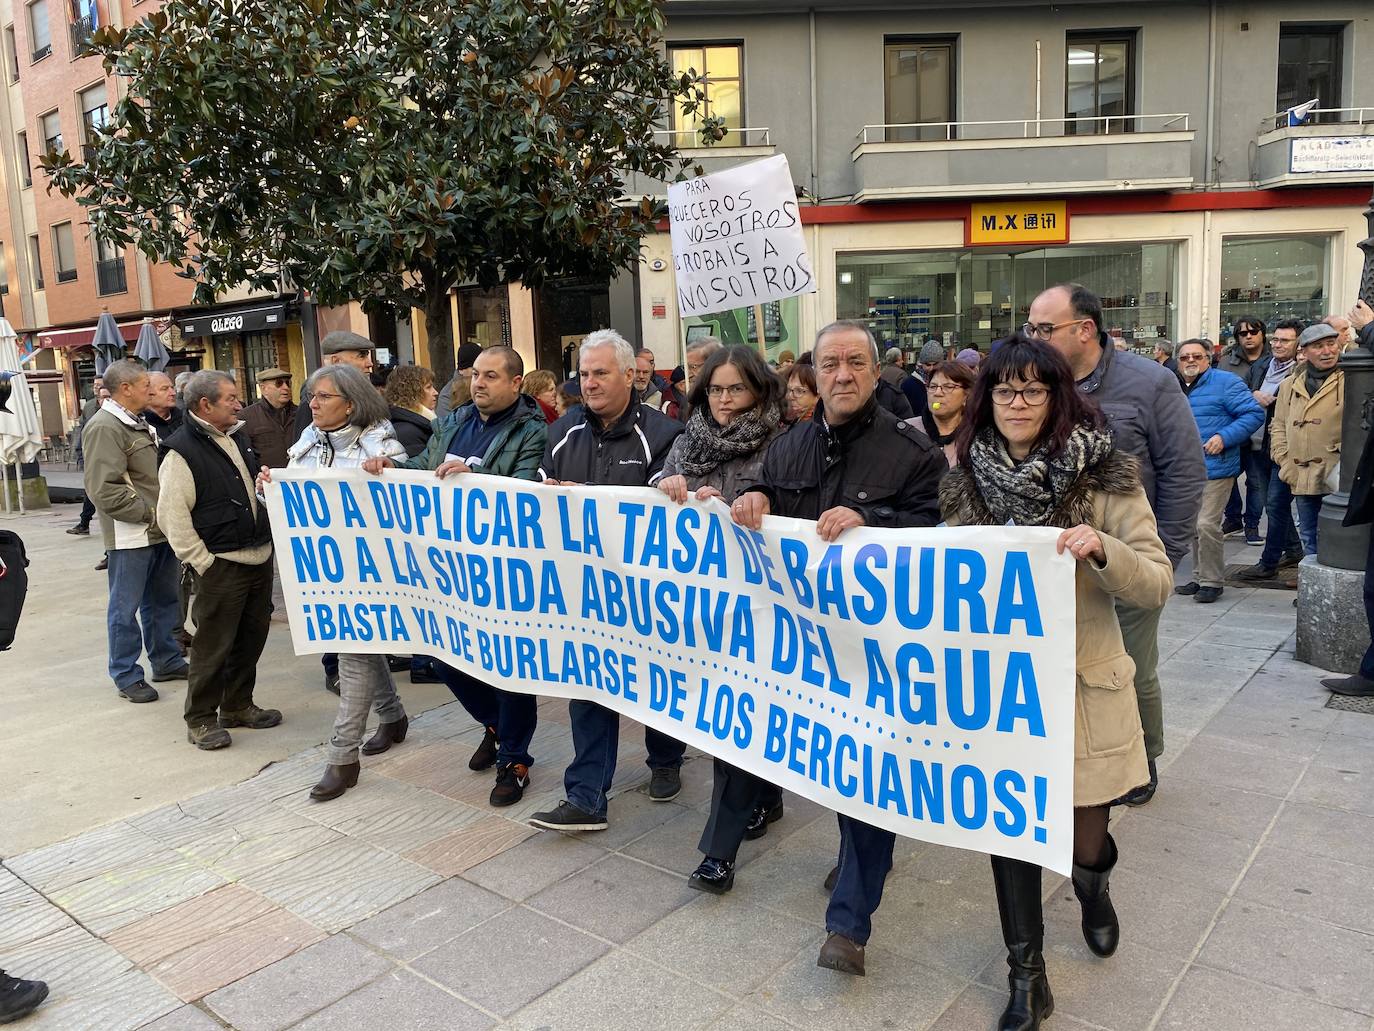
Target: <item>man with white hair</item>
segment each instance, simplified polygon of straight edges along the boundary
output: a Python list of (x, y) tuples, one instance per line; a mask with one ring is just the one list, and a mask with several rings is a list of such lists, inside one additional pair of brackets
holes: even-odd
[[(585, 337), (578, 355), (582, 405), (549, 427), (547, 447), (539, 469), (540, 478), (549, 485), (595, 485), (652, 486), (662, 475), (664, 461), (682, 425), (637, 401), (633, 386), (636, 364), (634, 348), (614, 330), (599, 330)], [(537, 827), (568, 832), (605, 830), (607, 826), (607, 795), (616, 767), (620, 715), (589, 701), (574, 700), (568, 704), (575, 755), (565, 774), (566, 799), (553, 810), (534, 813), (528, 822)], [(649, 795), (652, 801), (669, 802), (681, 792), (680, 769), (685, 746), (667, 735), (646, 727), (647, 762), (652, 772)]]

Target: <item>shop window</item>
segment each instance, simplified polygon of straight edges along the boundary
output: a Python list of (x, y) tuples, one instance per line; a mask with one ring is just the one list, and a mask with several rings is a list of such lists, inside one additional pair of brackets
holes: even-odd
[(485, 347), (500, 344), (509, 346), (511, 342), (509, 292), (506, 286), (492, 288), (466, 287), (458, 290), (459, 331), (455, 338), (455, 348), (464, 342), (473, 342)]
[(948, 123), (955, 121), (955, 40), (934, 40), (889, 41), (885, 45), (885, 103), (886, 141), (891, 142), (908, 142), (922, 140), (942, 140), (955, 138), (951, 125), (933, 124), (928, 129), (916, 123)]
[(7, 25), (4, 30), (4, 36), (5, 58), (10, 82), (15, 83), (19, 81), (20, 76), (17, 52), (17, 43), (13, 25)]
[(32, 62), (36, 62), (49, 56), (52, 52), (51, 37), (48, 7), (48, 0), (34, 0), (27, 6), (28, 27)]
[(95, 250), (98, 293), (102, 295), (127, 292), (127, 284), (124, 253), (118, 246), (102, 240), (97, 240)]
[(55, 110), (39, 117), (40, 136), (43, 140), (43, 154), (59, 153), (63, 152), (64, 148), (59, 112)]
[(245, 384), (256, 384), (256, 377), (259, 372), (278, 366), (278, 361), (276, 344), (270, 332), (253, 332), (243, 334), (246, 375)]
[[(673, 107), (672, 127), (675, 132), (675, 144), (683, 148), (700, 144), (694, 135), (703, 116), (721, 118), (729, 129), (744, 128), (742, 44), (712, 44), (670, 44), (668, 50), (675, 74), (694, 73), (702, 76), (703, 103), (698, 115), (684, 116), (678, 106)], [(720, 142), (724, 145), (742, 145), (748, 142), (740, 138), (740, 134), (728, 132)]]
[[(1318, 100), (1318, 108), (1334, 109), (1342, 106), (1341, 78), (1342, 74), (1342, 25), (1301, 25), (1283, 24), (1280, 29), (1277, 81), (1276, 111), (1281, 112), (1313, 100)], [(1338, 113), (1317, 114), (1312, 121), (1340, 121)]]
[(36, 234), (29, 236), (30, 266), (32, 279), (35, 291), (43, 290), (45, 286), (42, 269), (39, 239)]
[(32, 168), (27, 139), (27, 133), (19, 130), (16, 134), (16, 153), (22, 188), (32, 188)]
[(897, 346), (913, 356), (929, 338), (949, 348), (976, 347), (986, 350), (993, 341), (1007, 336), (1024, 323), (1036, 294), (1059, 282), (1079, 282), (1100, 295), (1104, 305), (1105, 330), (1143, 351), (1156, 339), (1175, 337), (1176, 244), (1137, 243), (1133, 244), (1039, 248), (1012, 254), (977, 250), (837, 254), (837, 317), (864, 320), (883, 348)]
[(1086, 119), (1082, 121), (1065, 121), (1065, 134), (1069, 135), (1129, 132), (1133, 129), (1134, 101), (1134, 33), (1117, 33), (1109, 34), (1072, 33), (1067, 36), (1065, 119)]
[(1318, 320), (1330, 314), (1328, 274), (1331, 237), (1319, 235), (1224, 237), (1222, 244), (1220, 316), (1222, 337), (1231, 336), (1231, 326), (1241, 317), (1257, 317), (1269, 324), (1279, 318), (1297, 318), (1310, 321)]
[(100, 83), (79, 93), (78, 98), (81, 114), (81, 137), (83, 160), (89, 164), (101, 132), (108, 122), (108, 109), (105, 83)]
[(78, 277), (76, 265), (72, 225), (69, 221), (52, 226), (53, 248), (56, 278), (59, 283), (75, 281)]

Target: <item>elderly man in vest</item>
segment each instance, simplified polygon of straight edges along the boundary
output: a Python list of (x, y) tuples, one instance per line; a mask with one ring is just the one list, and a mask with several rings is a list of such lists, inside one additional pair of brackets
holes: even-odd
[(190, 654), (190, 673), (185, 708), (189, 741), (205, 751), (230, 746), (229, 727), (265, 729), (281, 723), (280, 711), (260, 708), (254, 702), (256, 666), (266, 642), (270, 621), (272, 570), (272, 543), (264, 504), (255, 495), (254, 477), (262, 462), (248, 444), (238, 415), (241, 405), (234, 380), (224, 372), (201, 371), (185, 387), (186, 420), (182, 428), (167, 441), (168, 452), (160, 471), (159, 521), (179, 559), (194, 568), (200, 578), (195, 610), (197, 627)]

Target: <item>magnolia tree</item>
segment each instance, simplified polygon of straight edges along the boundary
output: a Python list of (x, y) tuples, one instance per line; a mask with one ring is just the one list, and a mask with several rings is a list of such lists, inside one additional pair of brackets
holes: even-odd
[[(96, 31), (88, 47), (127, 88), (81, 162), (66, 153), (43, 156), (50, 185), (84, 204), (93, 235), (174, 265), (196, 284), (199, 304), (238, 284), (275, 291), (284, 276), (327, 306), (358, 300), (369, 310), (420, 308), (424, 313), (436, 375), (442, 383), (453, 371), (450, 288), (470, 280), (487, 287), (517, 279), (535, 287), (550, 276), (612, 274), (637, 262), (641, 238), (661, 212), (647, 199), (626, 197), (625, 182), (632, 173), (670, 181), (685, 170), (668, 134), (654, 135), (672, 104), (695, 117), (702, 105), (697, 78), (672, 72), (661, 47), (662, 0), (385, 0), (172, 0), (135, 25)], [(700, 117), (704, 142), (722, 134), (717, 120)]]

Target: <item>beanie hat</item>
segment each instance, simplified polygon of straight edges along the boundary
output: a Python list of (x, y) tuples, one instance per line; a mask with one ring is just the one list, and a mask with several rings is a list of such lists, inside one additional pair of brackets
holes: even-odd
[(482, 346), (474, 342), (468, 342), (461, 345), (457, 350), (455, 368), (460, 370), (474, 367), (475, 361), (482, 351)]
[(945, 358), (945, 353), (944, 349), (940, 344), (933, 340), (929, 340), (922, 347), (919, 356), (919, 364), (928, 364), (942, 362)]
[(981, 359), (981, 354), (975, 349), (969, 347), (958, 352), (955, 360), (971, 368), (976, 368)]

